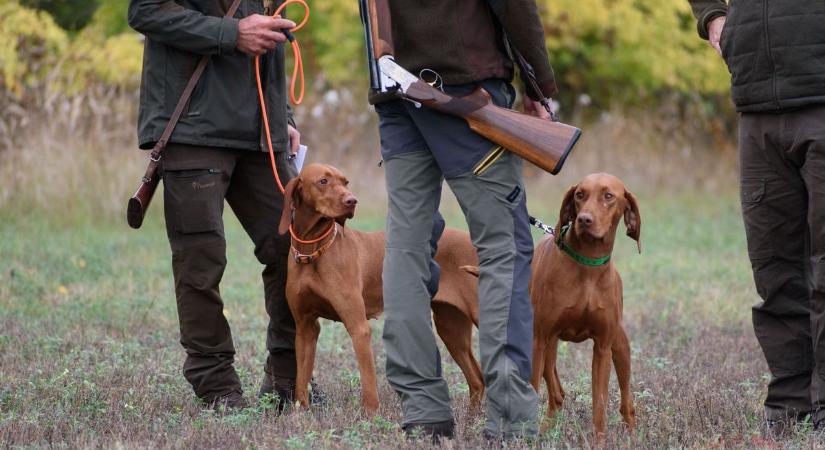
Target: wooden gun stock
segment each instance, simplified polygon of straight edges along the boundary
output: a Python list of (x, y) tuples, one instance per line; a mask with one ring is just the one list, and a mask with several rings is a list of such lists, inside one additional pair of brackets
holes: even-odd
[(494, 105), (489, 94), (480, 87), (470, 95), (459, 98), (454, 98), (423, 82), (419, 81), (411, 85), (405, 93), (406, 97), (433, 109), (462, 118), (467, 122), (472, 130), (548, 172), (555, 175), (560, 171), (567, 157), (582, 133), (578, 128), (558, 122), (547, 120)]
[(154, 167), (150, 166), (146, 176), (142, 181), (135, 193), (129, 200), (127, 206), (127, 221), (130, 227), (136, 229), (140, 228), (144, 219), (147, 210), (160, 180), (156, 163), (151, 163)]

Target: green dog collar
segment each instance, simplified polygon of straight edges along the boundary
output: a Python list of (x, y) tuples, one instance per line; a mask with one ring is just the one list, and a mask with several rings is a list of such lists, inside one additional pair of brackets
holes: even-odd
[(583, 265), (595, 267), (605, 265), (610, 259), (612, 255), (608, 255), (598, 258), (588, 258), (576, 252), (563, 241), (570, 226), (566, 224), (561, 230), (558, 242), (558, 247), (577, 262)]

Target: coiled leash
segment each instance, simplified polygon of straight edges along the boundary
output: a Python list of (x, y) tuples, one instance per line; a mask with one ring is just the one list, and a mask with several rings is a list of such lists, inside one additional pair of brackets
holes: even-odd
[[(302, 102), (305, 90), (303, 64), (299, 44), (292, 33), (296, 32), (303, 28), (309, 20), (310, 14), (310, 10), (308, 4), (303, 0), (287, 0), (275, 10), (272, 16), (275, 17), (281, 14), (287, 5), (294, 4), (299, 4), (304, 7), (305, 15), (303, 20), (290, 30), (282, 30), (292, 47), (295, 60), (294, 68), (290, 86), (290, 99), (293, 104), (298, 105)], [(280, 179), (276, 166), (269, 124), (260, 72), (260, 56), (255, 56), (255, 71), (258, 94), (265, 131), (265, 135), (273, 173), (279, 189), (282, 194), (285, 192), (284, 186)], [(300, 80), (300, 94), (295, 97), (297, 80)]]
[[(305, 83), (303, 63), (299, 45), (293, 33), (302, 29), (308, 21), (310, 16), (310, 9), (305, 0), (287, 0), (274, 11), (273, 17), (279, 16), (289, 4), (298, 4), (304, 7), (304, 19), (294, 27), (288, 30), (282, 30), (292, 47), (295, 61), (294, 68), (290, 84), (290, 100), (295, 105), (299, 105), (303, 101), (305, 90)], [(263, 123), (265, 131), (265, 136), (273, 174), (280, 193), (285, 194), (285, 189), (278, 173), (271, 137), (269, 124), (260, 72), (260, 56), (255, 56), (255, 71), (257, 88)], [(293, 240), (301, 244), (312, 244), (317, 243), (328, 237), (336, 227), (334, 221), (330, 228), (318, 238), (310, 240), (303, 240), (298, 237), (290, 224), (289, 232)], [(300, 81), (300, 91), (296, 98), (296, 86)]]

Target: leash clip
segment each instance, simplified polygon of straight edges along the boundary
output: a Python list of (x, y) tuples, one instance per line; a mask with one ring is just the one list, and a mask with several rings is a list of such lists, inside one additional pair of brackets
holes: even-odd
[(541, 230), (546, 234), (553, 236), (555, 236), (555, 232), (554, 228), (544, 223), (538, 219), (532, 216), (529, 216), (529, 223), (533, 226)]

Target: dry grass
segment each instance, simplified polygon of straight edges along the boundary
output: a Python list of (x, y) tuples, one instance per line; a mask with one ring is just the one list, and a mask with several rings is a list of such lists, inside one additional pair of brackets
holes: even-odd
[[(405, 441), (398, 429), (399, 403), (384, 379), (379, 320), (373, 325), (382, 408), (379, 418), (362, 417), (358, 409), (359, 381), (349, 339), (340, 324), (323, 323), (315, 377), (332, 398), (328, 408), (276, 417), (266, 400), (244, 413), (222, 416), (200, 410), (179, 370), (184, 356), (178, 341), (168, 253), (157, 203), (144, 229), (137, 233), (125, 227), (122, 208), (143, 170), (143, 156), (134, 149), (134, 96), (100, 93), (76, 100), (57, 99), (12, 121), (10, 108), (2, 115), (7, 133), (0, 132), (0, 271), (0, 447), (303, 448), (411, 448), (425, 445)], [(766, 369), (749, 325), (749, 306), (755, 302), (735, 193), (735, 167), (729, 143), (722, 150), (714, 137), (697, 133), (701, 126), (675, 126), (676, 117), (605, 115), (590, 126), (561, 177), (530, 175), (531, 209), (549, 220), (554, 219), (562, 190), (585, 173), (602, 169), (621, 175), (640, 196), (644, 221), (645, 254), (637, 256), (628, 240), (619, 243), (616, 260), (625, 281), (626, 319), (633, 350), (633, 388), (640, 425), (636, 433), (627, 433), (619, 423), (616, 382), (611, 383), (609, 448), (640, 448), (813, 446), (804, 427), (778, 445), (760, 438), (760, 405), (766, 385)], [(353, 225), (364, 230), (381, 228), (384, 196), (374, 120), (360, 94), (313, 100), (298, 112), (305, 140), (313, 150), (313, 160), (332, 162), (349, 174), (363, 206)], [(238, 350), (237, 365), (247, 394), (255, 392), (263, 364), (265, 319), (258, 268), (248, 240), (235, 220), (227, 215), (230, 264), (221, 287)], [(515, 442), (509, 448), (590, 447), (590, 346), (564, 344), (560, 351), (560, 373), (568, 395), (560, 417), (535, 443)], [(445, 373), (451, 385), (459, 429), (458, 439), (446, 447), (459, 449), (489, 447), (480, 437), (482, 421), (466, 415), (467, 387), (457, 367), (445, 356)], [(444, 204), (450, 225), (462, 227), (452, 201)]]

